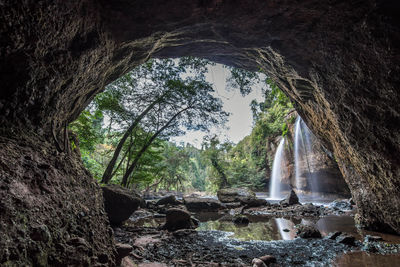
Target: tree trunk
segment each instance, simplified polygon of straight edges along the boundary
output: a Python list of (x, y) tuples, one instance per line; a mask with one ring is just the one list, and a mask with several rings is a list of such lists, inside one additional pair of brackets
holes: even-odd
[(127, 184), (128, 178), (132, 172), (136, 169), (138, 161), (144, 153), (150, 146), (160, 133), (166, 129), (175, 119), (177, 117), (182, 113), (190, 108), (191, 107), (187, 107), (187, 108), (181, 110), (177, 113), (161, 128), (153, 135), (152, 135), (150, 139), (142, 148), (138, 153), (128, 170), (125, 174), (122, 181), (121, 185), (124, 186), (128, 185)]
[(114, 153), (112, 158), (109, 163), (103, 175), (101, 182), (104, 183), (108, 183), (111, 179), (113, 175), (113, 170), (125, 142), (132, 132), (147, 113), (158, 103), (162, 100), (167, 93), (168, 91), (158, 98), (147, 107), (135, 120), (125, 133), (121, 139)]

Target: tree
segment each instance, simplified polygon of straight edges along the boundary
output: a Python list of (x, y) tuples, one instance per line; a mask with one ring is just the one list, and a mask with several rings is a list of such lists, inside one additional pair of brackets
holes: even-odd
[(168, 102), (171, 98), (170, 93), (176, 89), (176, 82), (183, 81), (182, 74), (191, 69), (191, 74), (190, 78), (197, 80), (204, 81), (204, 75), (208, 61), (189, 57), (176, 61), (168, 59), (162, 60), (151, 60), (136, 68), (131, 72), (125, 75), (107, 87), (106, 91), (95, 99), (99, 109), (104, 111), (110, 118), (109, 130), (114, 122), (118, 128), (125, 129), (123, 134), (103, 175), (102, 182), (107, 184), (111, 179), (119, 157), (124, 144), (135, 128), (139, 126), (150, 112), (155, 109), (157, 104)]
[(206, 131), (210, 126), (223, 123), (226, 119), (227, 113), (222, 110), (222, 104), (220, 100), (212, 96), (213, 89), (211, 85), (204, 81), (197, 81), (189, 78), (187, 81), (173, 81), (174, 89), (170, 94), (168, 101), (159, 102), (159, 108), (147, 118), (151, 126), (156, 129), (147, 142), (137, 154), (131, 165), (125, 174), (122, 180), (122, 185), (126, 186), (129, 177), (135, 169), (138, 161), (154, 140), (162, 134), (169, 136), (181, 133), (183, 128), (188, 129), (202, 130)]

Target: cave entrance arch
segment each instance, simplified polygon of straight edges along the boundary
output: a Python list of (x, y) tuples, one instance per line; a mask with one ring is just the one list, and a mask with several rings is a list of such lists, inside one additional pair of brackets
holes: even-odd
[(33, 131), (49, 140), (58, 135), (68, 122), (72, 121), (103, 87), (150, 57), (168, 57), (191, 56), (204, 57), (213, 61), (250, 70), (263, 69), (295, 103), (295, 107), (307, 124), (325, 143), (328, 148), (333, 151), (359, 209), (358, 222), (372, 229), (400, 232), (400, 177), (399, 141), (400, 109), (398, 104), (399, 64), (398, 53), (399, 23), (393, 10), (398, 10), (398, 4), (393, 1), (370, 0), (362, 4), (354, 1), (332, 1), (325, 3), (314, 0), (298, 2), (286, 1), (235, 1), (211, 0), (162, 2), (158, 1), (122, 1), (113, 2), (89, 0), (85, 1), (29, 3), (5, 3), (1, 20), (1, 82), (5, 89), (0, 92), (0, 121), (7, 134)]

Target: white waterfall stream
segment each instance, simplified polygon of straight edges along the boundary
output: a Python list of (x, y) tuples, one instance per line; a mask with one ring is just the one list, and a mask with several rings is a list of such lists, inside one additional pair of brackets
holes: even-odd
[[(316, 196), (319, 191), (319, 186), (316, 177), (314, 177), (312, 169), (310, 165), (310, 158), (312, 154), (312, 146), (313, 136), (311, 132), (302, 120), (301, 117), (298, 117), (295, 124), (294, 152), (295, 174), (295, 184), (300, 201), (304, 196), (302, 193), (302, 189), (306, 188), (312, 192), (311, 196), (311, 200), (314, 200)], [(303, 184), (305, 180), (306, 184)]]
[(281, 190), (281, 181), (283, 169), (282, 166), (282, 162), (284, 155), (284, 148), (285, 138), (282, 138), (277, 148), (274, 159), (270, 183), (270, 198), (273, 199), (282, 199), (283, 197)]

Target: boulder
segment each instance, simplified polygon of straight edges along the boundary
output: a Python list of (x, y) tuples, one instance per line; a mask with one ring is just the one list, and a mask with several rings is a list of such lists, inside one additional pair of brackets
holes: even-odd
[(249, 224), (250, 221), (249, 220), (246, 216), (242, 215), (238, 215), (234, 217), (233, 218), (232, 220), (234, 224), (245, 225)]
[(295, 190), (291, 190), (289, 194), (286, 197), (286, 198), (281, 201), (280, 202), (281, 205), (289, 205), (289, 206), (291, 205), (300, 204), (299, 201), (299, 200), (295, 192), (293, 191)]
[(347, 234), (343, 234), (345, 235), (339, 235), (341, 236), (337, 237), (336, 241), (339, 243), (351, 246), (354, 246), (355, 244), (355, 237), (351, 235)]
[(166, 223), (161, 228), (170, 231), (175, 231), (181, 229), (194, 229), (195, 225), (192, 219), (190, 214), (186, 211), (182, 209), (175, 208), (171, 208), (167, 210), (166, 215)]
[(255, 267), (265, 267), (267, 266), (262, 260), (258, 258), (254, 258), (252, 261), (252, 266)]
[(226, 209), (235, 209), (240, 207), (243, 205), (239, 202), (233, 202), (229, 203), (222, 203), (222, 207)]
[(335, 231), (337, 232), (330, 233), (327, 235), (327, 239), (335, 240), (336, 238), (342, 234), (343, 233), (339, 231)]
[(102, 187), (104, 203), (105, 210), (107, 214), (111, 224), (118, 225), (129, 218), (133, 212), (137, 210), (139, 206), (142, 201), (141, 198), (135, 197), (131, 190), (126, 189), (121, 187), (117, 185), (109, 185)]
[(274, 256), (270, 255), (266, 255), (258, 258), (263, 261), (266, 265), (268, 265), (272, 263), (276, 263), (276, 258)]
[(115, 248), (116, 246), (116, 264), (118, 267), (121, 263), (123, 258), (129, 255), (133, 248), (131, 245), (127, 244), (120, 243), (116, 243)]
[(222, 189), (217, 192), (218, 199), (222, 202), (224, 203), (239, 202), (245, 201), (251, 199), (255, 199), (256, 197), (255, 193), (249, 189), (247, 188), (231, 188), (227, 189)]
[(184, 198), (184, 203), (188, 210), (191, 211), (217, 211), (223, 207), (220, 201), (217, 200), (212, 198), (203, 198), (187, 197), (189, 198)]
[(243, 199), (240, 203), (248, 208), (253, 207), (267, 206), (269, 205), (268, 201), (264, 199), (254, 198), (251, 198), (247, 199)]
[(177, 205), (182, 204), (181, 202), (176, 199), (175, 195), (170, 195), (165, 197), (164, 197), (157, 201), (156, 204), (157, 206), (162, 205)]
[(301, 237), (302, 238), (321, 238), (321, 234), (319, 230), (313, 226), (309, 225), (299, 225), (297, 228), (297, 236)]

